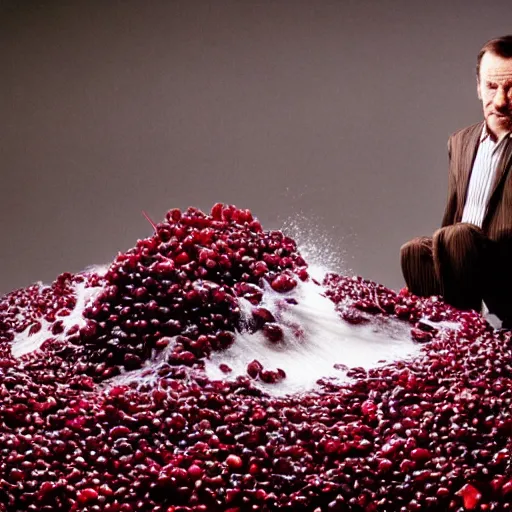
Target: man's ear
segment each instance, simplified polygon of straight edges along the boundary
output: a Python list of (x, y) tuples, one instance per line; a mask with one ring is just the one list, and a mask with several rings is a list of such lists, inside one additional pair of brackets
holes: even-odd
[(482, 100), (481, 89), (480, 85), (481, 86), (479, 77), (477, 75), (477, 95), (479, 100)]

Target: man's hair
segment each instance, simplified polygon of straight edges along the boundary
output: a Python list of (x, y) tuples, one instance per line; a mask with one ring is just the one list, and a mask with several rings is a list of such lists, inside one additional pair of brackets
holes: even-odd
[(481, 61), (484, 54), (487, 53), (491, 53), (500, 57), (507, 58), (512, 58), (512, 35), (508, 35), (498, 38), (492, 39), (485, 43), (481, 49), (477, 57), (477, 64), (476, 68), (477, 78), (480, 78), (479, 74)]

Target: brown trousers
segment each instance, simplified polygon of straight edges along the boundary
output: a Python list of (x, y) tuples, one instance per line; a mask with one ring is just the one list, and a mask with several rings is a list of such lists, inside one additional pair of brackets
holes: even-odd
[(446, 302), (460, 309), (470, 309), (481, 310), (483, 300), (491, 312), (503, 320), (512, 319), (512, 240), (493, 241), (486, 237), (479, 227), (466, 223), (459, 223), (438, 229), (432, 237), (418, 237), (404, 244), (400, 250), (401, 267), (409, 291), (419, 296), (441, 295)]

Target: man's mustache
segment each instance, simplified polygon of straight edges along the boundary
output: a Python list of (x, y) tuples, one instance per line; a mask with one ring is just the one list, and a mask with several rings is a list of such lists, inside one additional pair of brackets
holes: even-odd
[(511, 112), (509, 109), (499, 110), (501, 109), (495, 109), (491, 112), (493, 113), (501, 116), (505, 116), (510, 117), (512, 113)]

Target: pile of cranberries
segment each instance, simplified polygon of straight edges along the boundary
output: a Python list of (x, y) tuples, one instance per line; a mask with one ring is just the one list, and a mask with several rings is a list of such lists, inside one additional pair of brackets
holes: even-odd
[[(283, 397), (269, 396), (255, 385), (258, 378), (270, 383), (287, 378), (282, 372), (264, 370), (257, 360), (249, 364), (247, 375), (212, 382), (203, 370), (208, 356), (235, 343), (237, 330), (261, 330), (269, 341), (279, 342), (283, 332), (271, 312), (259, 306), (268, 287), (286, 296), (302, 281), (311, 279), (293, 240), (276, 231), (266, 233), (248, 211), (217, 203), (209, 215), (195, 209), (169, 211), (164, 222), (155, 225), (155, 234), (116, 258), (105, 273), (63, 274), (50, 286), (35, 285), (0, 298), (0, 511), (211, 512), (280, 511), (512, 511), (512, 345), (510, 332), (495, 332), (477, 313), (457, 311), (436, 298), (420, 299), (405, 292), (397, 293), (366, 280), (329, 274), (322, 285), (345, 323), (358, 324), (391, 317), (410, 323), (412, 338), (423, 345), (419, 356), (372, 369), (351, 368), (348, 383), (320, 380), (316, 390)], [(16, 358), (11, 349), (19, 338), (43, 332), (49, 335), (39, 349)], [(84, 309), (79, 323), (72, 322), (79, 287), (93, 289), (95, 298)], [(253, 320), (242, 319), (239, 297), (253, 304)], [(151, 379), (128, 378), (142, 373)]]

